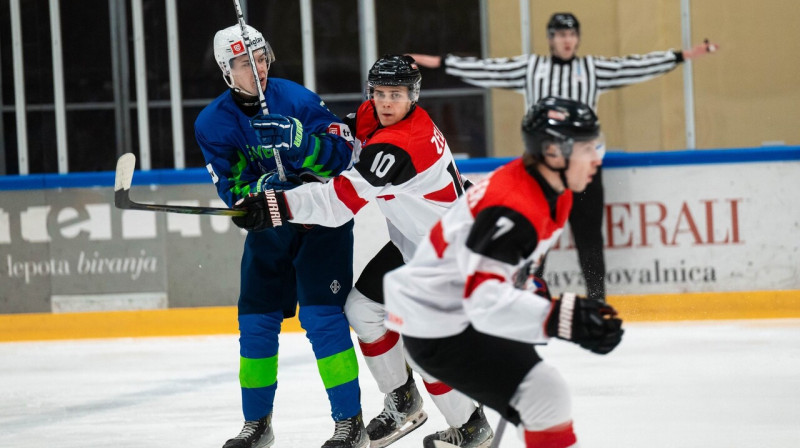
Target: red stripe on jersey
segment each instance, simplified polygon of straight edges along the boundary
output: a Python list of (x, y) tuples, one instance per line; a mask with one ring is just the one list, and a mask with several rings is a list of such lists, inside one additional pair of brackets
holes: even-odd
[(432, 229), (430, 235), (430, 240), (433, 247), (437, 254), (438, 258), (443, 258), (443, 254), (448, 246), (447, 240), (446, 242), (443, 235), (443, 229), (441, 221), (438, 221)]
[(441, 382), (436, 382), (430, 383), (423, 380), (425, 387), (429, 394), (436, 396), (438, 395), (442, 395), (451, 391), (452, 389), (451, 387)]
[(337, 176), (333, 179), (334, 189), (338, 198), (349, 208), (354, 215), (364, 206), (368, 203), (366, 200), (359, 196), (349, 179), (343, 176)]
[(526, 446), (540, 448), (565, 448), (573, 446), (578, 441), (573, 430), (572, 421), (541, 431), (525, 431), (525, 438)]
[(443, 188), (437, 191), (426, 194), (424, 196), (425, 199), (441, 202), (447, 202), (447, 203), (455, 201), (457, 197), (454, 186), (451, 182)]
[(395, 195), (389, 194), (387, 195), (378, 196), (376, 197), (387, 201), (391, 200), (395, 198)]
[(476, 273), (468, 277), (466, 283), (464, 293), (464, 299), (468, 298), (472, 295), (473, 291), (485, 281), (490, 280), (497, 280), (504, 283), (505, 279), (503, 276), (497, 274), (484, 272), (476, 272)]
[(374, 342), (368, 343), (359, 340), (359, 344), (363, 355), (366, 357), (373, 357), (381, 355), (387, 352), (396, 345), (399, 339), (399, 333), (391, 331), (387, 331), (386, 333)]

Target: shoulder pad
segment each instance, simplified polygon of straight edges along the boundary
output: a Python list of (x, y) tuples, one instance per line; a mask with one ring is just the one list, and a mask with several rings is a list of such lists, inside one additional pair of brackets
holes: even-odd
[(474, 252), (505, 263), (514, 265), (530, 255), (535, 249), (538, 243), (538, 234), (532, 223), (524, 216), (515, 210), (502, 206), (493, 206), (482, 210), (478, 213), (466, 242), (467, 247)]

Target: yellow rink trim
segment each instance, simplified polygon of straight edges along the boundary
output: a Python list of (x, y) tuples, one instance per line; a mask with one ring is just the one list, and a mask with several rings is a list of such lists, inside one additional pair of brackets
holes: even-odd
[[(0, 342), (35, 340), (75, 339), (98, 338), (231, 334), (238, 334), (237, 310), (234, 305), (224, 307), (180, 308), (156, 310), (97, 312), (53, 314), (47, 313), (0, 315)], [(282, 327), (283, 331), (301, 331), (299, 321), (295, 318), (285, 320)]]
[[(238, 334), (236, 306), (223, 307), (181, 308), (158, 310), (98, 312), (53, 314), (49, 313), (0, 315), (0, 342), (40, 340), (195, 335), (224, 334)], [(787, 291), (772, 291), (609, 296), (608, 300), (619, 312), (624, 321), (723, 320), (734, 319), (800, 318), (800, 290)], [(302, 331), (298, 319), (294, 317), (283, 322), (282, 332)]]
[(795, 290), (779, 291), (728, 292), (642, 295), (609, 296), (606, 300), (616, 308), (624, 321), (660, 321), (705, 320), (753, 319), (776, 318), (793, 318), (800, 317), (800, 290)]

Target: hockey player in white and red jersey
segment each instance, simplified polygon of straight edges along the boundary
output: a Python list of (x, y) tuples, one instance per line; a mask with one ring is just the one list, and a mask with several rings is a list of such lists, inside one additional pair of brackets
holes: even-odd
[[(245, 221), (256, 224), (251, 230), (282, 225), (286, 222), (335, 226), (348, 221), (369, 202), (375, 202), (386, 218), (390, 240), (366, 266), (347, 298), (345, 313), (357, 336), (367, 365), (385, 396), (383, 411), (366, 426), (372, 448), (387, 446), (421, 425), (427, 418), (411, 372), (408, 368), (400, 336), (384, 327), (383, 275), (400, 266), (413, 255), (419, 243), (442, 214), (463, 194), (464, 186), (445, 138), (425, 111), (417, 103), (422, 77), (413, 59), (402, 55), (384, 55), (369, 70), (365, 101), (355, 115), (356, 138), (362, 144), (358, 160), (352, 169), (344, 172), (328, 184), (311, 183), (280, 191), (271, 190), (246, 199), (237, 206), (250, 212)], [(482, 410), (467, 396), (432, 378), (422, 375), (426, 389), (452, 429), (471, 434), (468, 447), (488, 446), (494, 436)], [(285, 152), (296, 130), (275, 126), (274, 148)], [(427, 436), (424, 446), (431, 446), (443, 431)]]
[[(560, 374), (540, 358), (534, 347), (556, 337), (571, 341), (598, 354), (607, 354), (621, 341), (623, 331), (615, 310), (602, 301), (565, 293), (553, 301), (544, 282), (530, 275), (562, 232), (572, 204), (572, 191), (582, 192), (600, 166), (603, 154), (596, 115), (587, 105), (572, 100), (551, 98), (542, 99), (527, 112), (522, 124), (526, 153), (476, 184), (435, 224), (408, 264), (385, 275), (386, 326), (401, 334), (411, 365), (497, 411), (507, 420), (522, 427), (526, 446), (556, 448), (575, 446), (577, 442), (572, 426), (570, 395)], [(463, 434), (452, 433), (436, 446), (462, 446)]]

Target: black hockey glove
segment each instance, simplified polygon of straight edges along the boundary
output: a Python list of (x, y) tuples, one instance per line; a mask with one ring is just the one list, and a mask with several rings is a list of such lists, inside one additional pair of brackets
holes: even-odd
[(617, 317), (617, 312), (610, 305), (598, 300), (579, 297), (572, 293), (564, 293), (559, 300), (553, 301), (553, 309), (546, 323), (546, 331), (549, 336), (555, 337), (574, 342), (586, 349), (599, 354), (606, 354), (612, 351), (621, 341), (624, 331), (621, 327), (623, 321)]
[(257, 194), (252, 194), (237, 201), (233, 208), (236, 209), (244, 209), (248, 211), (247, 215), (234, 217), (232, 219), (235, 225), (249, 231), (260, 231), (269, 228), (281, 226), (284, 222), (292, 217), (285, 199), (284, 193), (280, 191), (267, 190)]

